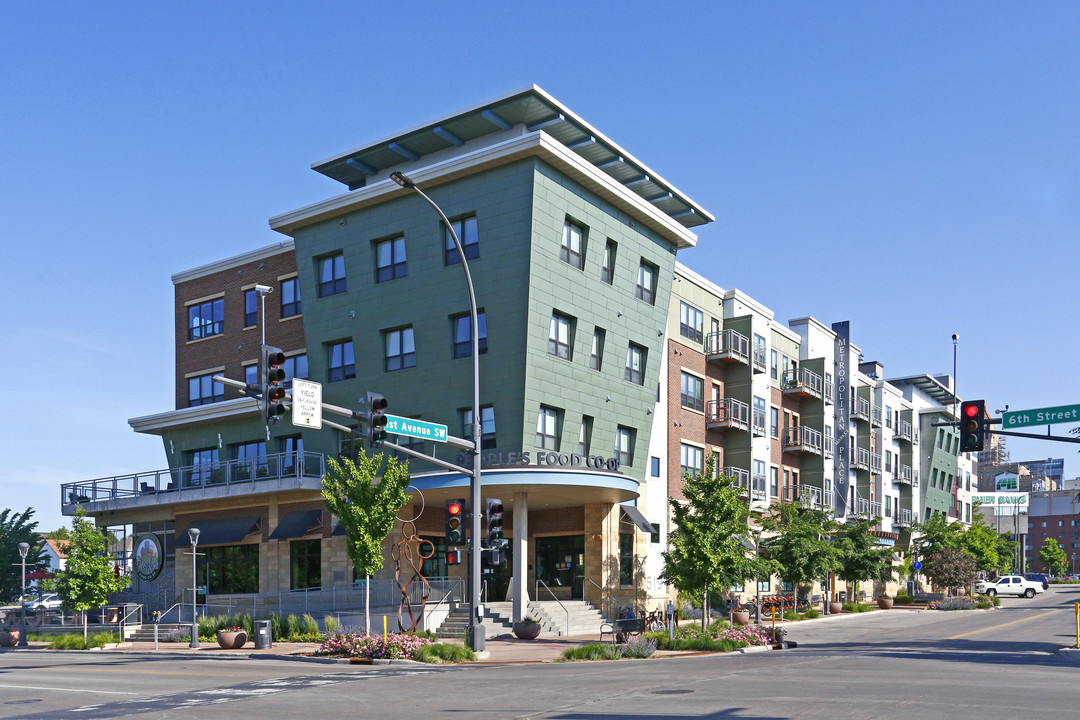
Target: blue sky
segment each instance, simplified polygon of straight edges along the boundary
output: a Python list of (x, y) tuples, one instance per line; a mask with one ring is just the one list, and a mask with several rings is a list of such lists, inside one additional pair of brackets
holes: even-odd
[[(962, 397), (985, 397), (991, 410), (1080, 403), (1080, 333), (1068, 307), (1080, 268), (1080, 52), (1080, 5), (1074, 3), (580, 2), (470, 3), (0, 3), (0, 213), (7, 277), (2, 286), (5, 394), (0, 472), (0, 507), (34, 507), (43, 530), (60, 526), (60, 483), (165, 467), (160, 440), (132, 433), (126, 419), (173, 408), (172, 273), (282, 240), (266, 219), (340, 192), (341, 186), (309, 169), (312, 162), (533, 83), (538, 84), (717, 216), (680, 260), (724, 287), (738, 287), (774, 310), (780, 321), (809, 314), (826, 323), (850, 319), (854, 342), (892, 376), (952, 371), (952, 333), (958, 333), (958, 390)], [(1066, 477), (1080, 474), (1074, 444), (1011, 440), (1013, 459), (1066, 457)], [(979, 307), (956, 306), (967, 288), (982, 298)]]

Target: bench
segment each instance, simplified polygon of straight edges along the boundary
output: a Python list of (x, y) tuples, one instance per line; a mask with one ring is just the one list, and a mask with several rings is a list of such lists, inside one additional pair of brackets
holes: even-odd
[(611, 621), (606, 621), (600, 625), (600, 641), (604, 642), (606, 636), (610, 636), (611, 643), (625, 642), (638, 639), (643, 631), (645, 622), (644, 618), (628, 618)]

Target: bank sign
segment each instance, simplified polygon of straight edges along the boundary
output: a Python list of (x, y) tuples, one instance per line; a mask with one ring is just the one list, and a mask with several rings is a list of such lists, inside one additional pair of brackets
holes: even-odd
[(1028, 509), (1029, 493), (1011, 492), (1003, 492), (1001, 493), (981, 493), (972, 495), (972, 502), (977, 503), (983, 507), (993, 507), (996, 514), (1012, 514), (1017, 512), (1026, 513)]

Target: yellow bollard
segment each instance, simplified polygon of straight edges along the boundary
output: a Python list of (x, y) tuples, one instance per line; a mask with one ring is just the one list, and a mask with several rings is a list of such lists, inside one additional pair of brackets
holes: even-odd
[(384, 647), (386, 642), (387, 630), (387, 617), (385, 614), (383, 617), (383, 633)]

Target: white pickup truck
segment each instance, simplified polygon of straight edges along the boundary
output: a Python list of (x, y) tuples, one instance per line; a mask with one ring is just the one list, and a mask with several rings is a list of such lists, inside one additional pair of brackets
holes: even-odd
[(986, 580), (978, 582), (975, 586), (975, 591), (991, 596), (998, 595), (1012, 595), (1030, 598), (1044, 591), (1041, 583), (1028, 580), (1020, 575), (1006, 575), (994, 580)]

